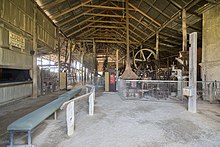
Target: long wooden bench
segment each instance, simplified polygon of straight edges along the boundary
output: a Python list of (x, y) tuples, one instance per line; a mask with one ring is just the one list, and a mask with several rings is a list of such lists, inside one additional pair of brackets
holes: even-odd
[(31, 141), (31, 130), (34, 128), (47, 118), (58, 110), (63, 103), (71, 99), (81, 92), (82, 88), (83, 87), (78, 87), (61, 95), (55, 100), (49, 103), (30, 113), (15, 121), (8, 126), (7, 130), (8, 130), (10, 135), (9, 142), (9, 147), (16, 146), (13, 141), (14, 137), (13, 136), (15, 132), (27, 132), (28, 134), (28, 144), (23, 146), (32, 146)]

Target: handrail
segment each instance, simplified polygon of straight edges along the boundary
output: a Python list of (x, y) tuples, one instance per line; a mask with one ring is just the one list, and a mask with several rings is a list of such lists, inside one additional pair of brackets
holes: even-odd
[[(65, 102), (64, 102), (60, 108), (62, 111), (65, 107), (66, 109), (66, 113), (67, 129), (67, 135), (69, 136), (73, 134), (74, 132), (74, 125), (75, 127), (74, 122), (75, 122), (74, 117), (74, 105), (76, 100), (79, 100), (86, 97), (87, 99), (89, 96), (89, 114), (91, 117), (94, 113), (94, 109), (95, 93), (95, 86), (91, 85), (86, 85), (86, 91), (87, 93), (83, 95), (77, 97), (69, 101)], [(89, 89), (90, 87), (90, 92)], [(89, 94), (88, 92), (89, 91)]]

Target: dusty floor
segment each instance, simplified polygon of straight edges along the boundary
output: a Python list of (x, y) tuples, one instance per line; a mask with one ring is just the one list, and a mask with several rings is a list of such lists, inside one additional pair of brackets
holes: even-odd
[[(37, 147), (142, 147), (151, 146), (149, 147), (164, 146), (196, 146), (200, 147), (215, 146), (220, 146), (220, 106), (216, 104), (211, 104), (213, 105), (203, 103), (199, 104), (199, 110), (197, 114), (188, 113), (184, 105), (176, 103), (165, 103), (145, 101), (124, 101), (115, 93), (106, 93), (97, 96), (95, 107), (95, 116), (88, 116), (88, 106), (86, 100), (77, 102), (76, 106), (76, 117), (75, 132), (70, 138), (66, 134), (65, 111), (60, 111), (58, 115), (58, 120), (54, 120), (52, 119), (46, 120), (32, 132), (33, 140), (33, 144)], [(16, 142), (23, 143), (26, 139), (26, 135), (17, 135)]]

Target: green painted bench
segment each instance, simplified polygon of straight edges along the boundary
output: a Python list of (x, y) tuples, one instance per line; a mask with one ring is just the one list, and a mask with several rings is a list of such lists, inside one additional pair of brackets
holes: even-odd
[(31, 143), (31, 130), (34, 128), (47, 118), (58, 110), (63, 103), (71, 99), (81, 92), (82, 88), (83, 87), (78, 87), (59, 96), (58, 98), (51, 102), (28, 114), (10, 124), (7, 128), (7, 131), (8, 129), (10, 135), (9, 138), (9, 146), (15, 146), (14, 143), (13, 138), (14, 138), (13, 136), (15, 132), (27, 132), (28, 134), (28, 146), (32, 146)]

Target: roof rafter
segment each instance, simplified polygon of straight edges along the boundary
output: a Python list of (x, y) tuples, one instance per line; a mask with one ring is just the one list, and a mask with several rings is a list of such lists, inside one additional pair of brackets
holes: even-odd
[[(87, 13), (91, 12), (91, 11), (95, 10), (95, 8), (91, 8), (93, 9), (90, 9), (78, 15), (63, 22), (57, 25), (61, 27), (62, 26), (70, 22), (79, 18), (83, 16)], [(106, 1), (100, 4), (101, 5), (106, 4), (108, 1)]]
[(124, 8), (120, 7), (115, 7), (107, 6), (93, 5), (83, 5), (84, 7), (88, 7), (101, 9), (105, 9), (118, 10), (124, 10)]
[[(87, 28), (95, 23), (90, 23), (88, 24), (76, 31), (71, 33), (72, 34), (67, 35), (67, 37), (70, 37), (75, 34), (81, 31), (86, 28)], [(100, 19), (101, 19), (101, 18), (100, 17)]]
[[(157, 31), (150, 34), (144, 41), (144, 42), (148, 40), (155, 35), (156, 35), (157, 32), (159, 32), (164, 28), (178, 17), (179, 17), (179, 13), (180, 14), (182, 10), (180, 10), (176, 12), (171, 18), (171, 19), (166, 22), (158, 29), (157, 30)], [(200, 1), (202, 0), (192, 0), (185, 6), (183, 7), (187, 10), (186, 11), (188, 10)]]
[(133, 9), (137, 11), (144, 16), (149, 19), (157, 25), (160, 26), (162, 25), (148, 15), (141, 10), (130, 3), (128, 3), (130, 7), (131, 6), (133, 8), (135, 8)]
[(51, 16), (50, 18), (53, 20), (61, 16), (66, 14), (79, 8), (86, 4), (90, 3), (92, 0), (87, 0), (87, 1), (76, 6), (66, 10), (62, 12)]
[(51, 8), (56, 6), (57, 5), (67, 0), (55, 0), (55, 1), (48, 3), (44, 5), (39, 6), (44, 10), (47, 10)]
[(89, 20), (95, 17), (92, 16), (80, 22), (73, 26), (69, 27), (68, 28), (63, 30), (64, 33), (67, 32), (72, 29), (78, 26), (83, 24), (84, 23), (85, 23)]
[(86, 13), (86, 15), (97, 16), (109, 17), (122, 18), (124, 17), (120, 15), (113, 15), (107, 14), (93, 13)]
[(145, 27), (149, 30), (153, 32), (155, 32), (155, 30), (154, 30), (147, 25), (141, 21), (139, 20), (135, 17), (130, 14), (129, 15), (130, 19), (131, 18)]

